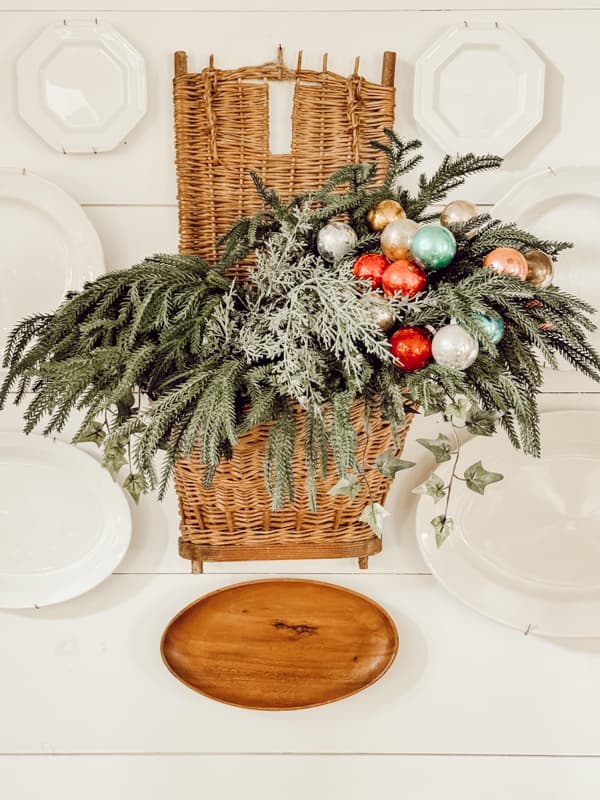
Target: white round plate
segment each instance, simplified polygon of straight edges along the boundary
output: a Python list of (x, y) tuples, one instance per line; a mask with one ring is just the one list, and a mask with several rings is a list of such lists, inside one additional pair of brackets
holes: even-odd
[(53, 148), (64, 153), (95, 153), (114, 149), (144, 116), (147, 106), (147, 94), (145, 64), (141, 55), (123, 36), (110, 25), (93, 20), (66, 20), (48, 26), (20, 57), (17, 66), (19, 111), (23, 119)]
[[(449, 513), (456, 523), (456, 529), (438, 549), (429, 521), (440, 511), (427, 496), (420, 499), (417, 511), (417, 537), (422, 554), (434, 575), (446, 589), (479, 613), (526, 632), (549, 636), (592, 637), (600, 635), (600, 429), (600, 412), (574, 410), (551, 412), (542, 415), (543, 454), (541, 459), (534, 459), (514, 450), (503, 433), (490, 438), (475, 437), (462, 446), (458, 475), (471, 463), (481, 460), (486, 469), (502, 473), (505, 480), (488, 487), (483, 497), (467, 489), (464, 483), (455, 481)], [(449, 472), (449, 466), (437, 470), (442, 477)]]
[(84, 282), (93, 280), (104, 272), (102, 248), (97, 234), (82, 208), (59, 187), (28, 172), (6, 168), (0, 170), (0, 275), (2, 290), (0, 294), (0, 355), (3, 350), (7, 335), (16, 322), (28, 315), (49, 312), (57, 307), (67, 291), (81, 289)]
[[(545, 170), (522, 179), (492, 209), (492, 216), (512, 222), (544, 239), (554, 239), (573, 242), (575, 246), (561, 253), (555, 267), (555, 283), (563, 289), (583, 298), (600, 310), (600, 237), (598, 233), (598, 220), (600, 216), (600, 166), (568, 166)], [(544, 387), (545, 391), (598, 391), (599, 385), (578, 373), (566, 362), (561, 360), (560, 371), (546, 370)], [(596, 349), (600, 349), (600, 334), (598, 331), (588, 337)], [(596, 315), (596, 324), (600, 323), (600, 316)]]
[(123, 491), (98, 462), (78, 448), (56, 440), (16, 433), (0, 433), (0, 608), (30, 608), (53, 604), (81, 595), (108, 577), (125, 555), (131, 538), (131, 515)]
[(415, 69), (414, 98), (414, 115), (417, 122), (446, 153), (464, 152), (506, 154), (541, 121), (543, 113), (545, 64), (519, 35), (509, 27), (492, 25), (457, 26), (450, 29), (418, 59)]

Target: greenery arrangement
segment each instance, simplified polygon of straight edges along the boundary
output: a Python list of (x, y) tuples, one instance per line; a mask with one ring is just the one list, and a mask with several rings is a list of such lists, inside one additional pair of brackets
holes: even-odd
[[(593, 310), (586, 302), (551, 285), (545, 286), (482, 266), (487, 255), (498, 248), (541, 252), (554, 260), (569, 243), (543, 240), (483, 213), (447, 228), (455, 243), (455, 255), (446, 267), (428, 270), (426, 287), (417, 293), (380, 293), (375, 281), (355, 276), (354, 264), (361, 254), (381, 252), (381, 232), (369, 225), (369, 213), (383, 201), (395, 200), (409, 220), (424, 224), (439, 218), (438, 204), (470, 174), (497, 167), (501, 160), (492, 156), (446, 157), (431, 178), (421, 174), (415, 193), (402, 186), (403, 176), (420, 163), (419, 141), (403, 141), (389, 130), (387, 143), (374, 143), (388, 157), (384, 182), (376, 183), (374, 165), (351, 165), (337, 171), (323, 187), (286, 201), (253, 177), (265, 207), (255, 216), (238, 221), (221, 242), (221, 259), (214, 265), (194, 256), (156, 255), (131, 268), (107, 274), (68, 296), (54, 313), (35, 315), (20, 322), (11, 333), (3, 358), (7, 374), (0, 392), (0, 408), (14, 391), (15, 402), (27, 401), (24, 429), (29, 433), (41, 422), (46, 435), (62, 429), (74, 409), (85, 413), (74, 442), (97, 442), (114, 479), (127, 467), (124, 485), (134, 497), (157, 486), (163, 494), (177, 459), (195, 453), (206, 467), (205, 480), (208, 486), (221, 459), (230, 457), (240, 436), (258, 424), (272, 422), (263, 474), (276, 508), (295, 498), (291, 461), (295, 448), (304, 447), (310, 498), (332, 450), (340, 480), (333, 491), (351, 496), (361, 479), (362, 468), (349, 415), (352, 402), (361, 398), (367, 416), (377, 407), (398, 434), (408, 408), (426, 414), (443, 413), (454, 426), (464, 425), (473, 434), (491, 435), (500, 424), (514, 445), (536, 456), (540, 453), (537, 395), (541, 386), (543, 361), (556, 368), (558, 354), (587, 376), (600, 380), (600, 359), (587, 343)], [(477, 356), (467, 367), (457, 368), (429, 358), (422, 368), (405, 370), (391, 343), (397, 330), (417, 328), (427, 337), (452, 321), (478, 342)], [(455, 459), (449, 483), (433, 473), (418, 490), (446, 502), (445, 509), (432, 521), (440, 544), (452, 529), (447, 507), (452, 482), (457, 476), (457, 445), (441, 434), (436, 440), (420, 440), (439, 462)], [(320, 254), (319, 233), (332, 218), (343, 218), (356, 235), (349, 248), (333, 262)], [(461, 478), (478, 493), (503, 476), (486, 471), (479, 462), (467, 468)], [(379, 455), (378, 468), (389, 477), (412, 464), (398, 459), (394, 448)], [(256, 259), (246, 283), (229, 278), (225, 270), (255, 251)], [(299, 402), (307, 416), (305, 441), (297, 442), (291, 406)], [(375, 294), (392, 316), (392, 328), (383, 329), (370, 301)], [(361, 516), (378, 531), (383, 510), (374, 503)], [(503, 322), (501, 340), (481, 326), (482, 317)], [(161, 467), (155, 467), (157, 452), (163, 452)]]

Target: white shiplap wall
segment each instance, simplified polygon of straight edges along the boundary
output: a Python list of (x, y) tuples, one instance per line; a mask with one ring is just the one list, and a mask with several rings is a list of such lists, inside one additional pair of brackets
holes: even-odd
[[(244, 798), (409, 798), (413, 800), (589, 800), (600, 791), (600, 641), (545, 641), (500, 627), (474, 614), (446, 595), (427, 572), (414, 544), (414, 497), (409, 494), (427, 465), (421, 461), (417, 474), (403, 474), (389, 499), (394, 518), (385, 537), (385, 552), (361, 575), (352, 561), (208, 566), (209, 574), (193, 577), (176, 554), (177, 519), (173, 495), (162, 506), (146, 498), (134, 512), (135, 534), (131, 550), (115, 576), (87, 596), (49, 609), (0, 613), (0, 796), (12, 800), (138, 799)], [(412, 68), (417, 55), (452, 23), (496, 20), (514, 26), (547, 62), (545, 121), (509, 155), (502, 171), (470, 182), (471, 200), (491, 204), (518, 178), (538, 168), (572, 163), (598, 163), (596, 87), (600, 66), (600, 1), (558, 0), (520, 0), (446, 0), (376, 1), (372, 10), (364, 0), (270, 0), (176, 1), (171, 9), (163, 0), (73, 1), (59, 9), (54, 0), (0, 0), (0, 164), (24, 166), (59, 184), (83, 204), (102, 239), (109, 269), (127, 265), (151, 252), (177, 250), (170, 88), (172, 51), (187, 49), (191, 68), (201, 68), (212, 51), (223, 67), (270, 60), (279, 41), (290, 55), (303, 48), (305, 64), (318, 64), (323, 50), (329, 51), (331, 68), (346, 72), (360, 53), (363, 73), (377, 79), (383, 49), (398, 50), (398, 130), (409, 136), (416, 133), (412, 116)], [(157, 643), (167, 619), (194, 597), (249, 574), (313, 573), (367, 593), (390, 609), (401, 633), (399, 658), (383, 680), (362, 694), (325, 708), (276, 715), (221, 706), (194, 694), (172, 679), (160, 662)], [(146, 56), (150, 86), (149, 113), (120, 149), (95, 157), (64, 157), (53, 152), (17, 117), (14, 60), (45, 25), (58, 19), (97, 15), (117, 26)], [(600, 407), (599, 396), (564, 394), (544, 397), (545, 407)], [(0, 415), (0, 430), (19, 428), (19, 412), (12, 408)], [(426, 139), (427, 166), (432, 166), (441, 153)], [(430, 431), (438, 422), (416, 423), (419, 432)], [(407, 457), (421, 457), (410, 443)]]

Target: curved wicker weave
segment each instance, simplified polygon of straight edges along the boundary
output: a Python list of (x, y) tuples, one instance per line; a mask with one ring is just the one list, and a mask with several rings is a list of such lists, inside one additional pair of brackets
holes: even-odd
[[(318, 187), (342, 164), (378, 160), (382, 157), (369, 143), (382, 138), (383, 128), (393, 127), (395, 53), (384, 53), (382, 84), (371, 83), (358, 75), (358, 58), (352, 75), (346, 78), (328, 71), (326, 56), (321, 71), (301, 69), (301, 53), (296, 70), (285, 68), (280, 47), (277, 62), (232, 70), (215, 69), (212, 56), (208, 67), (199, 73), (188, 73), (186, 53), (175, 53), (174, 108), (179, 217), (180, 253), (199, 254), (213, 263), (217, 258), (216, 242), (238, 218), (255, 212), (261, 205), (248, 171), (253, 170), (285, 197)], [(318, 512), (309, 513), (303, 486), (304, 466), (302, 453), (295, 454), (294, 473), (298, 489), (295, 504), (274, 513), (264, 484), (262, 459), (269, 425), (254, 428), (240, 440), (231, 461), (221, 464), (210, 489), (203, 489), (204, 466), (192, 458), (178, 461), (174, 474), (181, 518), (180, 555), (192, 560), (194, 571), (201, 571), (203, 561), (216, 561), (359, 556), (359, 563), (365, 568), (368, 555), (381, 551), (381, 542), (366, 525), (356, 521), (368, 499), (367, 489), (353, 501), (326, 495), (337, 479), (332, 462), (328, 478), (318, 488)], [(291, 154), (269, 153), (268, 84), (270, 80), (295, 81)], [(374, 417), (367, 442), (364, 430), (360, 447), (366, 450), (364, 462), (373, 464), (376, 454), (392, 444), (389, 425)], [(372, 468), (367, 475), (372, 501), (384, 502), (389, 482)], [(240, 278), (246, 278), (248, 261), (231, 270)], [(352, 414), (358, 430), (362, 416), (362, 404), (358, 403)], [(300, 430), (304, 423), (301, 408), (296, 409), (296, 423)]]
[[(296, 488), (295, 502), (275, 511), (271, 510), (271, 501), (263, 481), (263, 461), (270, 425), (259, 425), (240, 438), (231, 460), (222, 462), (218, 468), (211, 489), (204, 488), (202, 484), (204, 469), (196, 458), (180, 459), (175, 466), (175, 485), (178, 497), (181, 523), (180, 552), (184, 557), (200, 558), (205, 552), (207, 560), (222, 560), (254, 558), (268, 559), (281, 558), (282, 546), (287, 547), (285, 558), (339, 557), (345, 555), (361, 555), (379, 552), (381, 544), (366, 525), (357, 521), (364, 506), (370, 502), (384, 502), (390, 482), (374, 466), (376, 455), (393, 444), (390, 426), (376, 414), (371, 416), (369, 430), (365, 430), (363, 403), (356, 401), (351, 412), (352, 423), (358, 434), (358, 455), (365, 466), (363, 487), (357, 498), (331, 497), (327, 493), (338, 480), (333, 459), (330, 454), (328, 465), (328, 478), (319, 482), (317, 494), (317, 512), (310, 512), (303, 478), (305, 473), (304, 456), (299, 446), (296, 450), (293, 465)], [(298, 405), (294, 411), (298, 441), (303, 441), (305, 413)], [(213, 553), (217, 531), (221, 551)], [(408, 431), (408, 423), (402, 434), (401, 447)], [(260, 555), (255, 555), (258, 537), (261, 549)]]

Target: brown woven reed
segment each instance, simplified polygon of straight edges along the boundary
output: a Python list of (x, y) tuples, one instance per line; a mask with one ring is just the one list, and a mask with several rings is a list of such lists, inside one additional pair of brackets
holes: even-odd
[[(300, 53), (296, 70), (286, 68), (280, 47), (277, 62), (232, 70), (215, 69), (212, 56), (208, 67), (199, 73), (187, 73), (187, 54), (175, 53), (174, 107), (179, 216), (180, 253), (200, 255), (213, 263), (217, 258), (216, 242), (238, 218), (254, 213), (261, 205), (248, 171), (256, 171), (267, 186), (275, 187), (285, 198), (321, 186), (333, 171), (345, 164), (380, 160), (382, 155), (369, 146), (372, 140), (381, 139), (384, 128), (393, 126), (395, 53), (384, 53), (381, 85), (369, 82), (358, 74), (358, 58), (352, 75), (346, 78), (329, 71), (325, 55), (321, 71), (302, 69)], [(360, 565), (366, 568), (368, 555), (381, 551), (381, 542), (365, 524), (355, 521), (368, 501), (384, 502), (389, 482), (371, 467), (366, 474), (368, 485), (354, 501), (326, 494), (337, 479), (333, 462), (329, 466), (329, 478), (318, 485), (318, 512), (309, 512), (304, 487), (305, 462), (301, 452), (295, 453), (294, 472), (298, 493), (294, 504), (274, 513), (263, 480), (263, 454), (269, 426), (263, 424), (242, 437), (230, 461), (221, 464), (210, 489), (203, 489), (204, 468), (196, 459), (180, 460), (175, 467), (175, 483), (180, 509), (180, 555), (192, 560), (193, 571), (202, 571), (202, 561), (261, 560), (293, 558), (328, 558), (358, 556)], [(269, 153), (268, 81), (295, 81), (290, 154)], [(391, 445), (391, 433), (386, 422), (375, 416), (368, 435), (360, 433), (359, 453), (363, 462), (372, 465), (377, 454)], [(299, 440), (303, 439), (304, 414), (298, 406), (295, 414)], [(363, 406), (358, 402), (353, 410), (353, 420), (359, 430)], [(248, 260), (231, 271), (243, 280), (247, 275)]]
[[(175, 54), (174, 104), (179, 215), (179, 245), (181, 253), (201, 255), (213, 263), (217, 258), (216, 242), (239, 218), (257, 212), (262, 203), (251, 180), (250, 170), (257, 172), (267, 186), (274, 187), (285, 197), (320, 187), (334, 171), (345, 164), (376, 161), (382, 166), (383, 154), (369, 146), (371, 141), (382, 138), (383, 129), (393, 125), (395, 94), (393, 84), (395, 53), (384, 55), (383, 85), (368, 82), (357, 73), (358, 59), (352, 76), (343, 77), (328, 70), (326, 56), (321, 71), (302, 69), (300, 54), (296, 70), (284, 67), (281, 48), (276, 63), (230, 70), (215, 69), (212, 58), (209, 67), (198, 73), (188, 73), (186, 53)], [(291, 154), (273, 154), (269, 153), (268, 81), (291, 81), (295, 82)], [(237, 271), (245, 276), (244, 264)]]
[[(197, 458), (180, 459), (175, 466), (175, 481), (180, 513), (180, 554), (188, 559), (216, 561), (291, 558), (315, 558), (369, 555), (381, 551), (381, 542), (366, 525), (357, 521), (364, 506), (370, 502), (384, 503), (390, 482), (374, 467), (376, 456), (393, 443), (389, 424), (376, 413), (371, 416), (369, 427), (365, 429), (363, 404), (357, 400), (351, 410), (352, 423), (358, 434), (358, 455), (365, 468), (361, 492), (356, 498), (332, 497), (327, 494), (338, 479), (333, 458), (329, 457), (327, 478), (319, 482), (317, 493), (317, 512), (310, 512), (304, 478), (305, 473), (304, 454), (299, 446), (294, 454), (293, 471), (297, 486), (295, 502), (273, 512), (263, 478), (263, 461), (270, 425), (259, 425), (241, 437), (230, 461), (224, 461), (219, 465), (211, 489), (203, 488), (202, 481), (203, 470)], [(298, 441), (303, 441), (305, 414), (298, 405), (294, 410)], [(401, 448), (408, 432), (410, 419), (401, 436)], [(214, 550), (217, 537), (219, 548)], [(285, 557), (280, 554), (285, 546)]]

